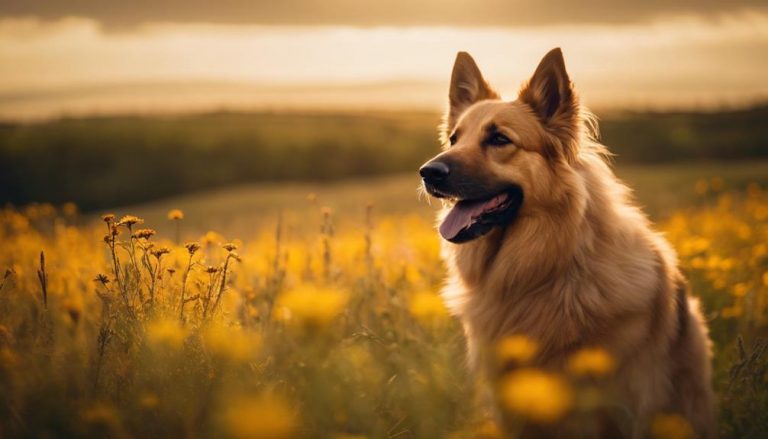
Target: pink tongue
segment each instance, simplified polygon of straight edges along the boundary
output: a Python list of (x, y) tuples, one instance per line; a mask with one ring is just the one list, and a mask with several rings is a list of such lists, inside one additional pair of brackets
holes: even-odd
[(469, 227), (480, 215), (501, 205), (507, 198), (507, 194), (501, 194), (489, 200), (481, 201), (458, 201), (455, 205), (443, 220), (439, 228), (440, 234), (444, 239), (449, 240), (455, 237), (464, 229)]

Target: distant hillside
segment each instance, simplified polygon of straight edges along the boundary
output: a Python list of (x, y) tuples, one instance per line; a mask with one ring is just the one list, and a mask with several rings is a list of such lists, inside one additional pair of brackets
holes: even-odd
[[(86, 209), (142, 202), (177, 194), (247, 182), (329, 180), (412, 171), (437, 151), (436, 128), (441, 117), (435, 113), (402, 113), (309, 114), (295, 113), (218, 113), (163, 117), (109, 117), (59, 120), (41, 123), (0, 125), (0, 203), (23, 204), (34, 201), (64, 202), (73, 200)], [(745, 110), (710, 113), (633, 113), (607, 117), (601, 121), (603, 140), (617, 156), (618, 163), (637, 163), (679, 161), (710, 161), (768, 157), (768, 105)]]

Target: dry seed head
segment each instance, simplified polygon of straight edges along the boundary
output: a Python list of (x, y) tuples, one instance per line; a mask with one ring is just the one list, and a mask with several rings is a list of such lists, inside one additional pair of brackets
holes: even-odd
[(138, 217), (131, 215), (127, 215), (122, 217), (118, 223), (118, 225), (124, 225), (128, 227), (130, 229), (133, 225), (142, 224), (144, 223), (144, 220)]
[(113, 222), (115, 219), (115, 215), (111, 213), (107, 214), (106, 214), (101, 217), (104, 222), (109, 223)]
[(184, 212), (179, 209), (173, 209), (168, 212), (167, 217), (170, 220), (180, 220), (184, 218)]
[(217, 273), (219, 270), (219, 268), (214, 266), (208, 266), (206, 270), (207, 273), (212, 274)]
[(144, 229), (138, 229), (133, 235), (134, 238), (139, 239), (149, 239), (154, 235), (156, 234), (156, 231), (152, 229), (146, 228)]
[(151, 250), (151, 254), (156, 258), (159, 259), (164, 255), (170, 253), (170, 249), (166, 247), (162, 247)]
[(176, 269), (172, 268), (167, 268), (167, 272), (172, 276), (176, 271)]
[(188, 251), (190, 255), (194, 255), (200, 248), (200, 244), (196, 242), (185, 243), (185, 247)]
[(106, 275), (101, 273), (99, 273), (94, 279), (95, 282), (98, 282), (103, 284), (104, 285), (108, 284), (110, 281)]
[(229, 252), (232, 252), (237, 249), (237, 245), (233, 243), (227, 243), (222, 246), (222, 247)]

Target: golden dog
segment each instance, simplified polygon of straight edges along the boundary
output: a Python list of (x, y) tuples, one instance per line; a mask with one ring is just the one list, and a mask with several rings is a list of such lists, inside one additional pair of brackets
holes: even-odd
[[(562, 369), (570, 355), (580, 349), (596, 347), (608, 351), (615, 361), (614, 373), (604, 384), (618, 400), (631, 419), (627, 428), (606, 427), (601, 434), (640, 437), (649, 434), (649, 422), (655, 415), (672, 413), (685, 417), (698, 436), (711, 437), (714, 433), (709, 340), (698, 302), (686, 295), (686, 283), (678, 268), (675, 252), (631, 199), (630, 191), (618, 180), (607, 163), (605, 148), (594, 140), (595, 125), (589, 113), (581, 108), (559, 48), (548, 52), (514, 101), (505, 101), (487, 84), (472, 57), (461, 51), (455, 60), (449, 92), (449, 106), (442, 132), (445, 150), (420, 168), (425, 191), (445, 201), (438, 230), (444, 239), (443, 254), (449, 273), (443, 296), (451, 311), (461, 319), (467, 337), (469, 362), (478, 372), (488, 368), (493, 347), (506, 336), (523, 335), (536, 340), (539, 346), (535, 367), (554, 370)], [(532, 430), (532, 435), (557, 434), (557, 430)]]

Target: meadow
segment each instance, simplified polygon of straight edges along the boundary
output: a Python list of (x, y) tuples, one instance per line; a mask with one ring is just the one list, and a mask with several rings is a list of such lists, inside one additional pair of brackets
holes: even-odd
[[(379, 112), (208, 113), (167, 116), (107, 116), (87, 118), (66, 118), (28, 123), (14, 122), (0, 123), (0, 205), (8, 202), (18, 205), (34, 202), (75, 203), (86, 211), (143, 202), (191, 192), (251, 183), (304, 181), (314, 183), (411, 172), (438, 149), (436, 127), (442, 117), (436, 112)], [(759, 105), (751, 108), (705, 112), (599, 112), (603, 140), (624, 164), (709, 162), (718, 163), (766, 158), (768, 105)]]
[[(0, 388), (0, 437), (106, 437), (361, 438), (501, 437), (497, 428), (482, 409), (475, 384), (464, 369), (464, 338), (457, 321), (447, 314), (437, 293), (444, 275), (433, 220), (434, 207), (417, 198), (415, 174), (335, 183), (249, 186), (179, 197), (96, 214), (81, 214), (75, 205), (32, 204), (22, 208), (5, 207), (0, 216)], [(721, 436), (732, 438), (756, 438), (768, 435), (768, 169), (765, 162), (739, 164), (620, 166), (618, 172), (637, 189), (638, 197), (678, 251), (693, 294), (701, 298), (711, 328)], [(589, 437), (592, 427), (586, 415), (611, 403), (590, 382), (610, 374), (613, 366), (607, 352), (579, 352), (562, 373), (525, 369), (499, 381), (501, 407), (519, 419), (541, 423), (565, 420), (574, 437)], [(687, 424), (671, 412), (655, 418), (650, 432), (657, 438), (691, 438)], [(498, 346), (498, 359), (524, 362), (536, 351), (536, 341), (517, 337)]]

